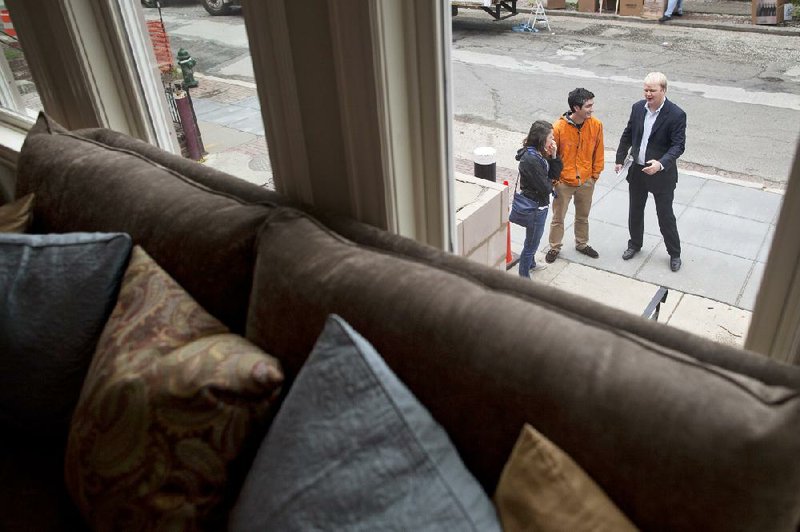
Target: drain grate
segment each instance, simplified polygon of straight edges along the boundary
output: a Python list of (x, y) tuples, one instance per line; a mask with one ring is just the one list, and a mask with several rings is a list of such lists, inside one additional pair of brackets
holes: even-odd
[(265, 156), (256, 156), (251, 158), (248, 164), (249, 169), (253, 171), (268, 171), (270, 168), (270, 164), (268, 158)]

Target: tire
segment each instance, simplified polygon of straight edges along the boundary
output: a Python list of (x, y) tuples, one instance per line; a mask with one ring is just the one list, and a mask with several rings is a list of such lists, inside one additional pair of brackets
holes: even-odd
[(231, 5), (223, 0), (202, 0), (203, 6), (210, 15), (214, 16), (227, 15), (232, 12)]
[(157, 3), (156, 0), (141, 0), (142, 5), (145, 7), (149, 8), (153, 8), (157, 7)]

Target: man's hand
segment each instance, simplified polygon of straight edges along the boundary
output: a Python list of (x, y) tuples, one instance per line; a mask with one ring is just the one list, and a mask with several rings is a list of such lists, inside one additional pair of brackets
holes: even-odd
[(658, 160), (653, 159), (646, 162), (646, 166), (642, 167), (642, 172), (648, 175), (653, 175), (664, 168)]
[(614, 170), (616, 174), (619, 174), (623, 166), (623, 164), (615, 164)]

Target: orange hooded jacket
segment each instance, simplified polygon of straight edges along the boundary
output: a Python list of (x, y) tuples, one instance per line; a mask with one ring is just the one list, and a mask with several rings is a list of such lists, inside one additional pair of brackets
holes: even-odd
[(585, 120), (580, 130), (564, 113), (554, 124), (553, 132), (558, 152), (564, 164), (559, 181), (570, 186), (579, 186), (591, 178), (598, 179), (604, 167), (604, 147), (602, 122), (592, 116)]

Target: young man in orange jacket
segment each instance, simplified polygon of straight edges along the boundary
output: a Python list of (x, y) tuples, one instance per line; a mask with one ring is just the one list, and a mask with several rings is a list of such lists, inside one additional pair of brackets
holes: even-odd
[(554, 138), (563, 163), (563, 169), (554, 189), (557, 195), (552, 204), (553, 213), (549, 237), (550, 248), (545, 257), (546, 262), (552, 263), (560, 253), (564, 234), (564, 219), (570, 202), (574, 197), (575, 211), (574, 231), (577, 251), (595, 259), (600, 255), (588, 244), (589, 236), (588, 218), (592, 202), (594, 186), (604, 167), (604, 153), (603, 126), (601, 121), (593, 117), (594, 94), (584, 88), (577, 88), (568, 94), (569, 111), (565, 113), (554, 124)]

